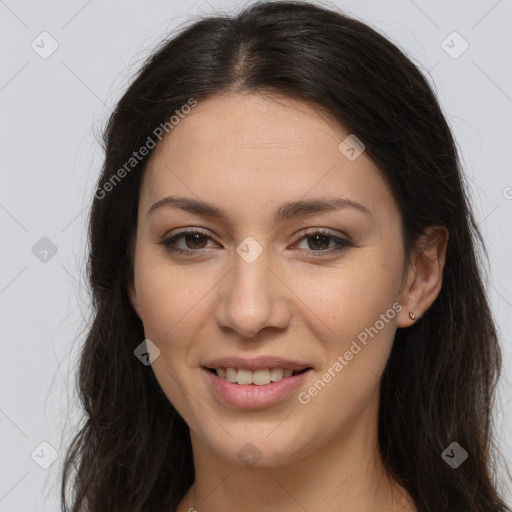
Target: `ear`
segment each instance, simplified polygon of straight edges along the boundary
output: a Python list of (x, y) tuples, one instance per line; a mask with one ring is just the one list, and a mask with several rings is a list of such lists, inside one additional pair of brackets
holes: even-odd
[[(448, 230), (443, 226), (430, 226), (425, 229), (424, 234), (420, 237), (411, 253), (409, 266), (406, 272), (406, 276), (399, 300), (403, 307), (397, 318), (397, 327), (407, 327), (411, 325), (428, 310), (438, 295), (442, 287), (442, 275), (445, 264), (449, 235)], [(410, 313), (414, 314), (416, 318), (411, 320)]]
[(128, 293), (129, 299), (131, 303), (139, 318), (142, 320), (141, 311), (139, 303), (137, 294), (133, 280), (128, 284)]

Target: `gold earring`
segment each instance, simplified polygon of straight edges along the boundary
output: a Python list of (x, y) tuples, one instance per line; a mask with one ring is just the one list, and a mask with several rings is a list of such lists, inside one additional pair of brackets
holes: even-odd
[(415, 320), (416, 316), (415, 317), (414, 313), (410, 312), (409, 315), (412, 320)]

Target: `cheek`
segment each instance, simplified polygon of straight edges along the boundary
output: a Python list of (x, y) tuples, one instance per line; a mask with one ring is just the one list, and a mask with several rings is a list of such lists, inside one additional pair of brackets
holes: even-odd
[[(376, 321), (391, 308), (397, 297), (401, 275), (401, 270), (398, 257), (387, 257), (387, 253), (382, 246), (376, 245), (349, 255), (335, 268), (312, 267), (306, 272), (298, 270), (286, 276), (300, 300), (305, 305), (304, 312), (309, 309), (314, 315), (309, 314), (311, 328), (316, 327), (317, 334), (324, 333), (323, 340), (330, 345), (331, 350), (342, 348), (341, 344), (351, 340), (367, 327), (373, 326)], [(394, 311), (391, 311), (389, 317), (393, 316), (389, 323), (394, 325)], [(386, 324), (386, 330), (390, 327)]]
[[(386, 365), (391, 350), (396, 329), (396, 310), (392, 308), (395, 301), (392, 291), (394, 283), (383, 283), (383, 275), (379, 272), (380, 283), (375, 282), (375, 276), (370, 272), (360, 272), (354, 271), (338, 279), (335, 285), (325, 289), (324, 293), (312, 298), (312, 302), (319, 301), (318, 316), (324, 319), (329, 328), (329, 335), (321, 338), (317, 336), (322, 342), (324, 352), (323, 365), (303, 388), (298, 398), (299, 408), (305, 418), (322, 417), (325, 427), (321, 436), (326, 439), (337, 433), (341, 425), (352, 423), (371, 404), (378, 400), (380, 378)], [(316, 326), (320, 325), (317, 319)]]
[[(324, 268), (311, 277), (308, 283), (298, 280), (301, 296), (308, 297), (307, 304), (316, 314), (310, 316), (311, 321), (310, 328), (322, 342), (325, 353), (321, 370), (316, 373), (304, 389), (301, 403), (308, 409), (307, 414), (315, 412), (331, 419), (333, 425), (338, 425), (340, 421), (347, 421), (377, 395), (380, 377), (388, 360), (396, 330), (397, 309), (402, 308), (396, 301), (401, 274), (400, 255), (386, 257), (391, 253), (376, 245), (346, 260), (343, 266), (326, 273)], [(343, 404), (342, 412), (331, 404)]]
[(189, 401), (183, 391), (189, 381), (189, 366), (190, 354), (194, 347), (193, 341), (197, 328), (199, 315), (204, 315), (201, 298), (204, 294), (199, 286), (191, 280), (183, 269), (173, 267), (153, 256), (146, 259), (141, 255), (136, 264), (135, 279), (145, 336), (158, 346), (160, 353), (151, 366), (156, 378), (169, 401), (185, 417), (189, 417), (188, 411), (194, 408), (194, 403)]
[[(159, 345), (167, 345), (169, 340), (173, 340), (173, 346), (180, 346), (180, 340), (187, 340), (183, 335), (183, 330), (191, 316), (192, 311), (195, 317), (201, 308), (200, 299), (203, 294), (199, 285), (183, 269), (174, 267), (168, 264), (159, 257), (148, 255), (141, 251), (140, 258), (136, 261), (135, 276), (135, 284), (146, 336), (150, 339), (154, 339)], [(175, 335), (180, 331), (180, 336)]]

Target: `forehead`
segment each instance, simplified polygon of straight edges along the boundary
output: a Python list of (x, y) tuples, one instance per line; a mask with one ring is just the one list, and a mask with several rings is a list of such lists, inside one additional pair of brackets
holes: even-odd
[(230, 205), (240, 213), (252, 207), (259, 208), (287, 200), (295, 200), (312, 196), (340, 195), (367, 205), (386, 207), (386, 202), (394, 201), (379, 170), (364, 152), (352, 162), (340, 151), (339, 144), (351, 134), (319, 107), (285, 98), (238, 94), (227, 96), (216, 96), (202, 101), (178, 122), (165, 138), (158, 145), (150, 161), (143, 184), (142, 201), (148, 206), (168, 195), (176, 194), (205, 199), (226, 206)]
[(155, 156), (155, 161), (160, 155), (166, 157), (180, 148), (184, 149), (199, 148), (203, 151), (192, 156), (198, 159), (215, 156), (216, 160), (233, 159), (239, 158), (242, 168), (246, 157), (262, 157), (258, 163), (271, 165), (273, 161), (281, 162), (284, 155), (297, 159), (332, 147), (336, 149), (338, 141), (348, 134), (343, 128), (318, 107), (286, 98), (271, 96), (233, 94), (225, 96), (218, 95), (201, 101), (172, 130), (169, 134), (158, 146)]

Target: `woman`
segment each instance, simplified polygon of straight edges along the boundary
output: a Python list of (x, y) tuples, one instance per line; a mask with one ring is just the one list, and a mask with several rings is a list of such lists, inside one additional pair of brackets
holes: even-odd
[[(63, 510), (118, 511), (400, 511), (506, 511), (494, 482), (491, 406), (501, 362), (496, 333), (483, 287), (477, 252), (481, 238), (468, 203), (453, 138), (437, 101), (423, 76), (401, 51), (365, 24), (304, 1), (256, 3), (235, 16), (200, 19), (163, 44), (146, 63), (117, 106), (105, 130), (105, 162), (93, 203), (90, 224), (89, 276), (94, 300), (94, 318), (80, 359), (79, 386), (87, 420), (67, 452), (62, 485)], [(75, 467), (73, 499), (67, 504), (64, 492)]]

